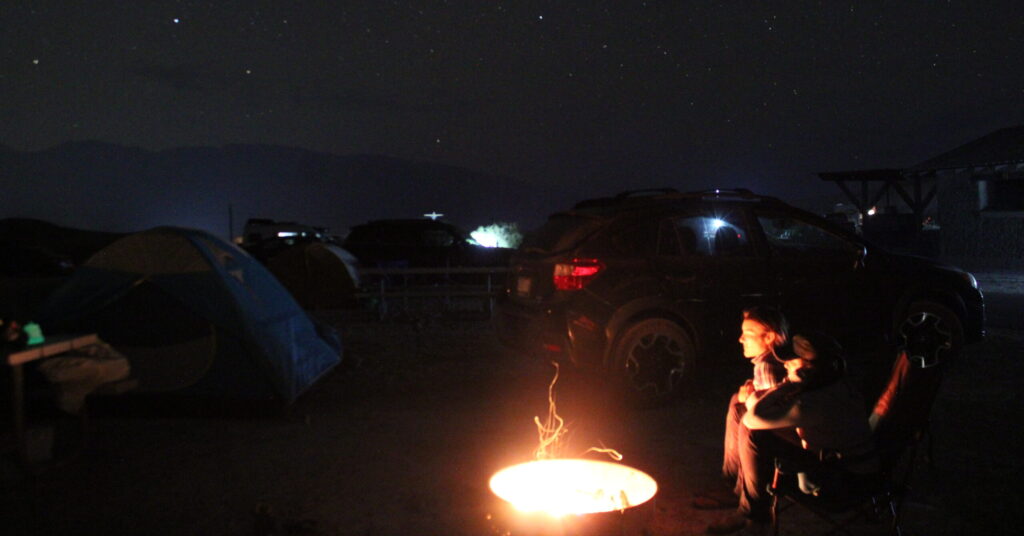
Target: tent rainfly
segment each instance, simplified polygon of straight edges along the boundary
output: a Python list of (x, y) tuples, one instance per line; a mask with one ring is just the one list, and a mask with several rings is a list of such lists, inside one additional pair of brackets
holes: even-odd
[(42, 310), (41, 324), (50, 332), (94, 332), (128, 357), (133, 375), (138, 381), (140, 392), (166, 392), (203, 397), (234, 399), (279, 399), (290, 403), (341, 360), (341, 342), (331, 328), (316, 325), (286, 290), (259, 262), (237, 247), (203, 231), (170, 227), (161, 227), (123, 237), (91, 257), (72, 277), (52, 294)]

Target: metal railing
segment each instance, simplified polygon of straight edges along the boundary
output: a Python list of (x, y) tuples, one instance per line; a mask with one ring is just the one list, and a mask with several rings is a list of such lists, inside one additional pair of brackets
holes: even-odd
[(450, 312), (458, 305), (464, 309), (469, 304), (479, 304), (481, 313), (485, 313), (489, 318), (493, 313), (496, 298), (502, 293), (504, 281), (509, 269), (503, 266), (491, 267), (392, 268), (359, 268), (361, 285), (355, 296), (367, 307), (374, 310), (380, 319), (384, 319), (398, 312), (406, 313), (439, 314)]

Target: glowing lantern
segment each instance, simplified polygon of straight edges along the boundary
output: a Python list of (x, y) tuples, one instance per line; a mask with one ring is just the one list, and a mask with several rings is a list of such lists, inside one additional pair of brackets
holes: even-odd
[(539, 512), (558, 517), (570, 514), (588, 514), (623, 510), (644, 503), (653, 497), (657, 491), (657, 485), (654, 479), (642, 471), (617, 463), (580, 459), (546, 459), (519, 464), (505, 468), (493, 475), (490, 481), (490, 488), (498, 496), (511, 504), (519, 511), (533, 513)]
[(471, 233), (471, 237), (475, 243), (481, 246), (489, 248), (494, 248), (498, 247), (501, 239), (499, 235), (490, 231), (476, 230)]

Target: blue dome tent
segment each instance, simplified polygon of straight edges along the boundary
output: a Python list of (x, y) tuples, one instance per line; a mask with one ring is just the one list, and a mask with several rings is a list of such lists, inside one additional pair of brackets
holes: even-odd
[(123, 237), (91, 257), (64, 285), (55, 290), (41, 310), (41, 323), (48, 332), (93, 332), (127, 356), (141, 393), (167, 392), (204, 397), (244, 399), (281, 399), (289, 404), (340, 361), (342, 344), (332, 329), (316, 325), (288, 292), (259, 262), (237, 247), (203, 231), (170, 227), (161, 227)]

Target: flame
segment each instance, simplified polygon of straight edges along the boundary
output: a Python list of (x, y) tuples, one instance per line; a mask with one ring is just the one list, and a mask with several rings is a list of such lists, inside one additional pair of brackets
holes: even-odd
[(560, 441), (568, 432), (562, 417), (557, 414), (555, 399), (554, 388), (559, 376), (559, 366), (557, 362), (551, 362), (555, 369), (555, 374), (549, 385), (548, 392), (549, 409), (546, 419), (543, 424), (538, 415), (533, 418), (538, 431), (539, 439), (539, 445), (533, 454), (536, 459), (545, 459), (556, 458), (559, 451)]
[[(534, 452), (535, 460), (560, 458), (562, 448), (561, 441), (569, 432), (569, 428), (565, 424), (564, 419), (557, 413), (554, 389), (559, 376), (559, 365), (556, 361), (551, 363), (555, 368), (555, 374), (549, 385), (548, 392), (549, 412), (543, 424), (538, 415), (533, 418), (538, 431), (539, 441), (539, 446)], [(590, 447), (583, 454), (594, 452), (602, 453), (617, 461), (624, 457), (616, 450), (602, 446), (600, 447)]]
[(546, 513), (555, 517), (571, 514), (587, 514), (622, 510), (642, 504), (652, 498), (658, 490), (654, 479), (642, 471), (620, 464), (611, 462), (579, 459), (558, 459), (554, 460), (537, 460), (508, 467), (494, 474), (490, 481), (490, 488), (496, 495), (512, 504), (519, 511), (533, 513)]

